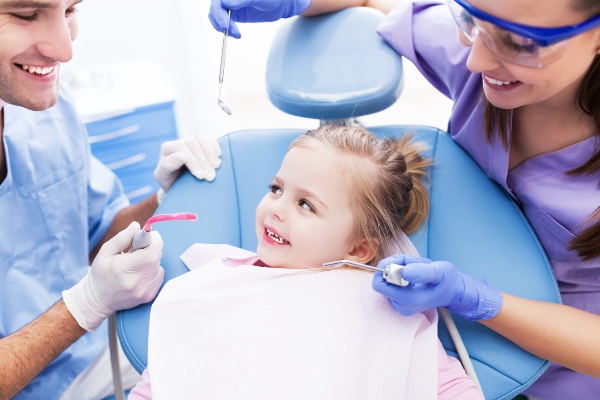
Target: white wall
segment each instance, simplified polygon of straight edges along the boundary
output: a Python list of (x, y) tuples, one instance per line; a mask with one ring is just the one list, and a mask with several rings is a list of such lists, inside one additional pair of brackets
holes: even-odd
[[(291, 128), (311, 128), (317, 125), (316, 121), (290, 116), (276, 109), (268, 100), (265, 89), (265, 70), (270, 44), (281, 22), (265, 24), (244, 24), (240, 26), (243, 36), (241, 40), (229, 39), (222, 98), (232, 109), (234, 115), (228, 116), (216, 105), (222, 35), (213, 30), (208, 20), (209, 0), (87, 0), (79, 5), (80, 36), (75, 43), (75, 57), (68, 67), (72, 69), (147, 59), (159, 63), (167, 72), (175, 83), (177, 91), (177, 112), (179, 127), (183, 137), (200, 131), (218, 136), (239, 129), (280, 127)], [(365, 125), (395, 124), (418, 124), (435, 126), (445, 130), (451, 109), (451, 102), (436, 91), (409, 62), (405, 61), (405, 87), (403, 95), (395, 105), (380, 113), (360, 118)]]

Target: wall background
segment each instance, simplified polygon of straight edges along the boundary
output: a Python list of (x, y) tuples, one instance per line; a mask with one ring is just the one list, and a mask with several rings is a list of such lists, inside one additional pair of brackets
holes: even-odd
[[(87, 0), (79, 5), (80, 35), (74, 43), (75, 57), (64, 70), (77, 70), (83, 68), (148, 60), (161, 65), (173, 82), (177, 98), (176, 109), (181, 137), (201, 132), (217, 136), (239, 129), (262, 128), (313, 128), (319, 125), (317, 121), (290, 116), (276, 109), (269, 101), (266, 94), (264, 77), (270, 44), (282, 22), (240, 25), (242, 40), (229, 39), (222, 98), (232, 109), (234, 115), (228, 116), (216, 105), (222, 34), (214, 31), (208, 20), (209, 0)], [(365, 125), (401, 124), (418, 124), (446, 128), (452, 105), (451, 101), (440, 94), (424, 79), (410, 62), (404, 60), (405, 78), (404, 91), (399, 101), (391, 107), (379, 113), (360, 118)]]

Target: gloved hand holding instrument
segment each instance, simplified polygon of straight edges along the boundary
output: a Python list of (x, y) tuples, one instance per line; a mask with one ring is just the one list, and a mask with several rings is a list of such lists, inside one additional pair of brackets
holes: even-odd
[(150, 301), (155, 297), (163, 282), (164, 270), (160, 265), (163, 243), (159, 233), (152, 230), (152, 224), (163, 221), (182, 220), (197, 221), (197, 215), (189, 213), (161, 214), (151, 217), (141, 230), (138, 222), (132, 222), (129, 227), (104, 244), (100, 250), (86, 276), (72, 288), (63, 292), (63, 299), (69, 310), (81, 327), (89, 331), (94, 331), (109, 316), (109, 344), (116, 400), (124, 399), (118, 355), (115, 311), (129, 309)]
[(322, 264), (326, 268), (345, 265), (376, 271), (372, 285), (373, 289), (389, 298), (391, 304), (395, 311), (406, 316), (436, 307), (446, 325), (467, 375), (473, 380), (483, 398), (485, 398), (474, 368), (459, 332), (448, 310), (458, 313), (471, 320), (491, 318), (499, 312), (502, 302), (502, 295), (500, 291), (484, 281), (477, 281), (473, 278), (457, 271), (449, 262), (433, 262), (427, 259), (408, 255), (394, 255), (379, 262), (376, 267), (347, 260), (340, 260)]
[[(278, 20), (282, 18), (288, 18), (303, 13), (310, 5), (312, 0), (211, 0), (209, 19), (212, 25), (217, 31), (222, 32), (228, 31), (229, 36), (236, 38), (240, 38), (241, 34), (235, 22), (270, 22)], [(228, 17), (228, 10), (232, 12)]]

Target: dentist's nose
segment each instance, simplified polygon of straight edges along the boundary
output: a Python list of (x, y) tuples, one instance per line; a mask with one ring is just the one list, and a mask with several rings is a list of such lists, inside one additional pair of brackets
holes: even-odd
[(78, 32), (78, 23), (73, 17), (68, 19), (64, 18), (59, 18), (53, 19), (44, 25), (44, 29), (39, 36), (39, 41), (36, 46), (39, 53), (48, 58), (56, 60), (60, 62), (67, 62), (71, 60), (73, 56), (72, 40), (76, 39)]

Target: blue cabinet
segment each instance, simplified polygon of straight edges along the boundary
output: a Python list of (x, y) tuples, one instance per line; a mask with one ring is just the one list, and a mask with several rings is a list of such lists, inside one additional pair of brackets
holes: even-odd
[(106, 165), (120, 178), (127, 196), (132, 204), (142, 200), (160, 188), (153, 175), (153, 171), (158, 162), (160, 151), (160, 145), (165, 141), (178, 139), (174, 110), (174, 101), (140, 107), (129, 113), (97, 121), (86, 123), (93, 155)]

